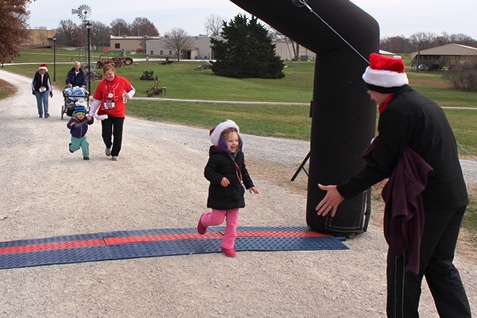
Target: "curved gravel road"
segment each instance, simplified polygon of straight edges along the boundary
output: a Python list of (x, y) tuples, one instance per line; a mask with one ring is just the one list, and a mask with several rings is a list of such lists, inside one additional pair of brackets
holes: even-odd
[[(385, 317), (385, 263), (386, 247), (381, 227), (371, 224), (368, 232), (345, 242), (350, 250), (338, 251), (269, 252), (242, 252), (233, 260), (218, 254), (210, 254), (148, 258), (0, 270), (2, 297), (0, 304), (0, 317), (347, 317)], [(69, 136), (65, 120), (59, 119), (63, 99), (60, 91), (56, 89), (50, 103), (50, 119), (39, 119), (29, 85), (31, 79), (0, 70), (0, 77), (18, 88), (16, 96), (0, 101), (1, 188), (0, 195), (0, 241), (7, 241), (110, 231), (167, 228), (194, 228), (199, 216), (205, 209), (208, 182), (202, 177), (209, 145), (208, 130), (127, 118), (125, 122), (123, 148), (118, 162), (112, 162), (105, 156), (98, 122), (91, 126), (88, 134), (91, 161), (83, 161), (80, 153), (69, 154), (68, 150)], [(292, 186), (289, 180), (309, 150), (307, 142), (243, 135), (248, 168), (260, 192), (257, 196), (246, 195), (247, 207), (241, 211), (240, 226), (305, 226), (306, 192), (306, 176), (302, 172)], [(477, 313), (477, 262), (459, 253), (456, 262), (467, 290), (473, 311)], [(421, 317), (438, 317), (428, 290), (424, 285), (421, 309)], [(470, 184), (475, 183), (476, 162), (464, 161), (465, 173)]]

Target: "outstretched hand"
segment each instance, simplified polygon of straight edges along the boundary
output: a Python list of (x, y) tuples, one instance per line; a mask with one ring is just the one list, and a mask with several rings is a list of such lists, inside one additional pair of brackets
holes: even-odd
[(318, 187), (323, 191), (327, 191), (327, 193), (320, 203), (316, 207), (317, 215), (325, 217), (330, 211), (333, 218), (336, 214), (337, 209), (340, 204), (344, 199), (338, 191), (336, 185), (331, 185), (325, 186), (318, 183)]

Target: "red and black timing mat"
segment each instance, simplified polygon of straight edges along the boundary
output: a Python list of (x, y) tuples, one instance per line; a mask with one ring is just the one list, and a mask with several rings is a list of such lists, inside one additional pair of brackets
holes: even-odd
[[(160, 229), (110, 232), (55, 237), (4, 242), (0, 242), (0, 269), (16, 268), (47, 265), (136, 258), (209, 253), (216, 253), (220, 252), (224, 227), (211, 227), (205, 235), (198, 235), (195, 228)], [(310, 250), (344, 250), (349, 248), (343, 244), (344, 239), (307, 230), (305, 227), (238, 227), (235, 251), (287, 251)]]

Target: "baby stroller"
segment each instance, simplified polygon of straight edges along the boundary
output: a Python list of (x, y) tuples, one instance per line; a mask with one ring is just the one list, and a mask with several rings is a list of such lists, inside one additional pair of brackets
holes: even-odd
[(64, 114), (71, 117), (75, 109), (77, 102), (86, 107), (86, 111), (89, 111), (89, 93), (86, 89), (81, 87), (76, 86), (74, 87), (66, 87), (63, 91), (64, 103), (62, 107), (61, 115), (61, 119), (63, 119)]

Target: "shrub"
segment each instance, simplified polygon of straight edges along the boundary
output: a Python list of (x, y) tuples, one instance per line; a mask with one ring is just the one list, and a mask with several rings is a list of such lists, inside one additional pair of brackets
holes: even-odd
[(457, 65), (452, 65), (449, 69), (444, 75), (444, 79), (448, 80), (453, 86), (457, 90), (461, 91), (476, 92), (477, 90), (477, 59), (470, 59), (462, 61)]

